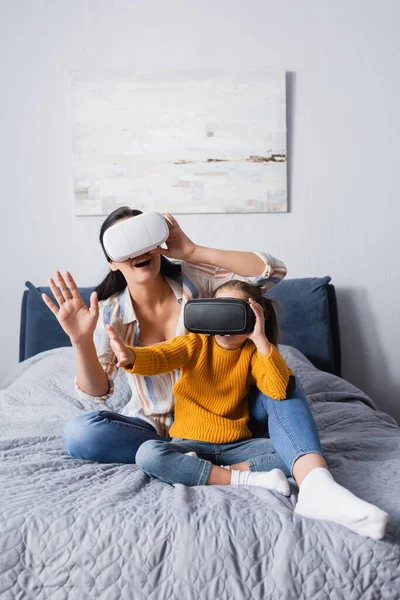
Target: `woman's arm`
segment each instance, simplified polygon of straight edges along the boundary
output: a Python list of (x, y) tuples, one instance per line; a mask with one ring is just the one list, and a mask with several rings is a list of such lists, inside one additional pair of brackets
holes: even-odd
[[(99, 305), (97, 295), (94, 291), (91, 295), (89, 308), (85, 305), (74, 280), (70, 273), (66, 272), (64, 278), (58, 270), (54, 279), (50, 278), (49, 283), (56, 302), (55, 304), (46, 293), (42, 295), (44, 302), (53, 313), (70, 339), (75, 352), (76, 376), (75, 382), (78, 393), (88, 394), (93, 397), (103, 397), (112, 391), (112, 380), (116, 375), (115, 359), (108, 341), (108, 336), (102, 326), (102, 319), (99, 315)], [(99, 348), (96, 350), (93, 338), (94, 333), (99, 342)], [(98, 355), (99, 349), (102, 361), (100, 362)]]
[(76, 380), (76, 384), (80, 391), (94, 397), (101, 397), (107, 395), (110, 391), (110, 384), (109, 379), (98, 358), (96, 349), (92, 339), (73, 345), (75, 356)]
[(195, 264), (205, 264), (214, 265), (228, 271), (244, 277), (254, 277), (260, 275), (263, 271), (265, 267), (264, 261), (255, 253), (251, 252), (224, 250), (214, 249), (196, 245), (190, 257), (190, 260), (185, 261)]
[(197, 245), (188, 238), (172, 215), (166, 214), (169, 231), (167, 242), (168, 249), (158, 248), (150, 252), (184, 261), (183, 267), (186, 275), (191, 279), (191, 275), (200, 282), (206, 294), (210, 294), (220, 285), (232, 279), (240, 279), (261, 287), (263, 293), (281, 281), (286, 275), (287, 271), (283, 262), (267, 253), (247, 252), (215, 249)]

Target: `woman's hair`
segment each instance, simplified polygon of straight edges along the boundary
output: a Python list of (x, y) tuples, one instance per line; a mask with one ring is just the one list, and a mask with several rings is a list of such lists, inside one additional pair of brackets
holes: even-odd
[(246, 299), (251, 298), (263, 307), (265, 320), (265, 334), (270, 343), (277, 345), (279, 332), (276, 315), (272, 301), (262, 295), (260, 288), (249, 283), (243, 282), (239, 280), (232, 280), (223, 284), (216, 289), (211, 297), (216, 297), (218, 292), (223, 289), (236, 289), (243, 293), (243, 294)]
[[(99, 300), (104, 300), (116, 293), (122, 292), (127, 287), (127, 282), (120, 270), (114, 271), (110, 271), (101, 283), (95, 289)], [(142, 211), (123, 206), (115, 210), (106, 218), (101, 227), (99, 237), (100, 243), (106, 258), (109, 263), (111, 259), (106, 252), (103, 241), (105, 231), (120, 220), (129, 217), (134, 217), (142, 214)], [(179, 263), (173, 263), (161, 254), (161, 261), (160, 272), (163, 276), (172, 277), (181, 273), (181, 267)]]

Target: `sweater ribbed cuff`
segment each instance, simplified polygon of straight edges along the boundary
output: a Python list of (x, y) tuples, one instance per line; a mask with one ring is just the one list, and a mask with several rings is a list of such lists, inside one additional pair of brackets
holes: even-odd
[(151, 368), (153, 364), (152, 357), (152, 352), (145, 348), (127, 346), (130, 350), (134, 352), (135, 356), (135, 362), (132, 368), (122, 367), (126, 372), (136, 374), (142, 374), (143, 370), (147, 372)]
[(268, 356), (258, 353), (259, 364), (265, 369), (265, 375), (268, 379), (271, 386), (274, 390), (274, 394), (269, 393), (270, 396), (277, 400), (282, 400), (286, 398), (288, 384), (289, 382), (289, 377), (293, 374), (286, 364), (283, 358), (275, 346), (271, 344), (271, 351)]

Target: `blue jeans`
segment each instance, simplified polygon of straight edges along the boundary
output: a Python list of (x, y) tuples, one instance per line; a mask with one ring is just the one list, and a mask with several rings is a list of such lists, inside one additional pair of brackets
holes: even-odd
[[(169, 483), (178, 483), (189, 486), (205, 485), (213, 465), (230, 465), (247, 461), (251, 471), (269, 471), (275, 468), (281, 469), (287, 477), (291, 474), (280, 456), (276, 453), (270, 438), (248, 439), (228, 444), (216, 444), (173, 437), (172, 441), (162, 439), (145, 441), (139, 448), (136, 455), (136, 463), (146, 474)], [(185, 455), (191, 451), (196, 452), (198, 458)]]
[(292, 393), (287, 399), (280, 401), (272, 399), (256, 389), (254, 396), (250, 398), (250, 417), (249, 426), (254, 438), (263, 437), (269, 437), (275, 448), (292, 474), (295, 461), (302, 456), (311, 453), (316, 453), (324, 456), (317, 427), (306, 397), (297, 377), (295, 387)]
[(81, 414), (69, 420), (66, 424), (63, 434), (64, 441), (68, 454), (74, 458), (105, 463), (135, 463), (136, 451), (145, 441), (155, 439), (162, 439), (151, 425), (142, 419), (126, 416), (110, 411), (94, 411)]
[[(274, 449), (271, 455), (279, 454), (290, 473), (293, 473), (293, 464), (300, 456), (313, 452), (323, 455), (317, 428), (306, 398), (300, 384), (296, 378), (296, 386), (292, 394), (288, 399), (281, 401), (272, 400), (254, 387), (249, 401), (250, 407), (250, 427), (254, 438), (270, 438)], [(151, 425), (141, 419), (125, 416), (109, 411), (82, 413), (67, 422), (64, 431), (64, 440), (67, 451), (74, 458), (107, 463), (135, 463), (136, 455), (139, 448), (145, 441), (161, 439)]]

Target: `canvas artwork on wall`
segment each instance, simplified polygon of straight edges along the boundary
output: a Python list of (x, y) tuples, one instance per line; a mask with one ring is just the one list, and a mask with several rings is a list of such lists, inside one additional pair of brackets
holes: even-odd
[(128, 205), (139, 210), (178, 213), (216, 213), (287, 212), (286, 112), (285, 71), (278, 70), (199, 70), (138, 75), (133, 72), (109, 70), (94, 74), (78, 71), (72, 72), (74, 197), (76, 215), (106, 215), (119, 206)]

